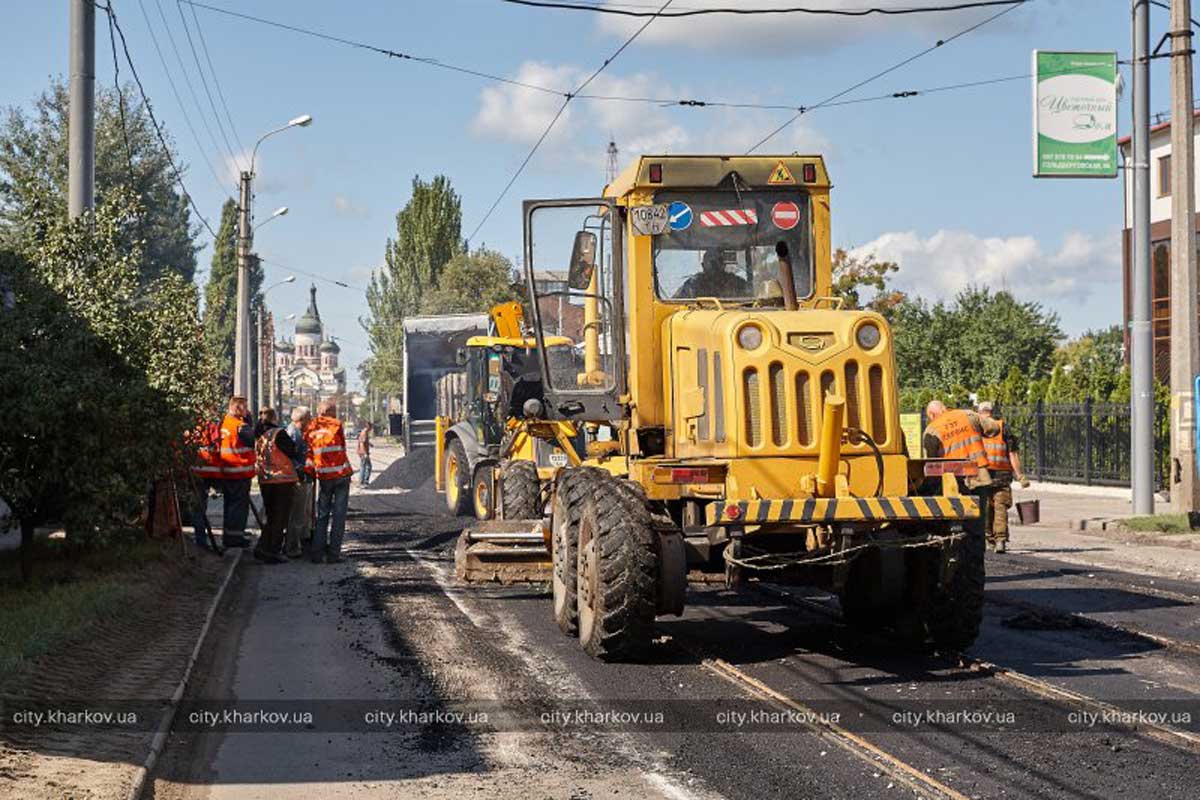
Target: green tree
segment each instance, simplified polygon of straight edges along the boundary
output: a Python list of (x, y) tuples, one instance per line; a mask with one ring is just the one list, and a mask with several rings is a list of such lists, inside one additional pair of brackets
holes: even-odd
[(43, 232), (35, 249), (0, 254), (0, 281), (11, 292), (12, 302), (0, 307), (0, 390), (13, 408), (33, 409), (19, 424), (0, 427), (0, 494), (21, 524), (24, 574), (29, 576), (33, 526), (51, 518), (63, 521), (71, 545), (129, 529), (150, 483), (178, 466), (183, 435), (201, 416), (215, 411), (215, 365), (202, 345), (196, 286), (171, 273), (144, 285), (140, 250), (127, 247), (130, 230), (139, 227), (141, 208), (128, 196), (113, 193), (97, 211), (70, 222), (57, 213), (37, 212), (41, 218), (25, 220)]
[(1071, 375), (1076, 395), (1067, 399), (1073, 401), (1081, 401), (1089, 397), (1098, 401), (1105, 401), (1116, 392), (1124, 364), (1124, 337), (1122, 327), (1115, 325), (1098, 331), (1090, 331), (1062, 345), (1055, 354), (1055, 365)]
[[(213, 246), (213, 255), (205, 290), (204, 324), (206, 344), (216, 359), (226, 390), (232, 385), (233, 357), (236, 337), (237, 283), (237, 204), (232, 200), (227, 200), (223, 206), (218, 234)], [(252, 314), (261, 302), (260, 294), (264, 278), (260, 260), (251, 255), (248, 268)], [(253, 343), (256, 331), (251, 325), (252, 352), (258, 352)]]
[[(890, 286), (888, 277), (899, 270), (897, 262), (877, 261), (872, 253), (856, 257), (839, 247), (832, 255), (832, 295), (843, 299), (846, 308), (853, 309), (867, 308), (887, 315), (906, 298), (904, 294)], [(864, 290), (872, 290), (870, 300), (864, 302)]]
[[(121, 234), (125, 247), (138, 246), (140, 279), (143, 285), (170, 270), (191, 281), (194, 277), (198, 247), (187, 201), (176, 188), (174, 171), (145, 108), (133, 91), (97, 86), (96, 94), (95, 188), (98, 207), (111, 195), (131, 194), (144, 210)], [(68, 151), (68, 88), (58, 78), (34, 102), (31, 113), (16, 107), (8, 108), (0, 128), (0, 237), (12, 246), (28, 249), (44, 232), (34, 224), (45, 211), (65, 217), (67, 206)], [(124, 96), (124, 127), (119, 103)]]
[(366, 369), (371, 387), (389, 391), (402, 391), (403, 318), (420, 312), (425, 296), (437, 287), (441, 268), (463, 249), (461, 233), (461, 201), (447, 177), (438, 175), (428, 183), (414, 176), (411, 199), (396, 215), (396, 237), (387, 241), (384, 266), (373, 274), (367, 292), (368, 316), (360, 321), (368, 335), (371, 353)]
[(428, 296), (423, 304), (422, 312), (432, 314), (483, 312), (500, 303), (517, 299), (518, 294), (514, 289), (514, 271), (512, 263), (499, 252), (480, 248), (473, 253), (458, 253), (441, 270), (437, 286)]

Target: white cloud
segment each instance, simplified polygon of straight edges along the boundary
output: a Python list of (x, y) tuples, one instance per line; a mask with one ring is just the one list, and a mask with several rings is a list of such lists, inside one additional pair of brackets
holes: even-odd
[[(679, 46), (711, 52), (715, 58), (775, 57), (781, 54), (824, 53), (854, 41), (883, 35), (914, 34), (935, 40), (961, 30), (996, 13), (997, 9), (975, 9), (953, 12), (903, 15), (874, 15), (854, 17), (792, 13), (787, 14), (737, 15), (722, 14), (657, 19), (639, 35), (638, 43)], [(600, 31), (617, 39), (628, 38), (646, 19), (598, 13)], [(823, 0), (820, 8), (857, 10), (869, 6), (887, 8), (913, 7), (913, 0)], [(731, 6), (730, 0), (690, 0), (680, 4), (680, 10)], [(795, 7), (795, 0), (754, 0), (755, 8)], [(1000, 30), (1021, 23), (1015, 14), (992, 22), (985, 30)], [(620, 0), (610, 0), (606, 4), (628, 6)]]
[(357, 203), (345, 195), (338, 194), (334, 196), (333, 201), (334, 210), (336, 215), (343, 218), (364, 219), (369, 216), (369, 209), (365, 206)]
[(884, 233), (874, 240), (851, 250), (852, 255), (873, 254), (878, 259), (896, 262), (901, 266), (895, 281), (899, 288), (930, 298), (948, 298), (970, 285), (1009, 290), (1024, 300), (1086, 302), (1096, 286), (1120, 281), (1121, 250), (1117, 233), (1095, 236), (1079, 232), (1067, 232), (1056, 250), (1047, 250), (1034, 236), (986, 237), (962, 230), (941, 230), (925, 239), (913, 231)]
[[(741, 153), (787, 118), (787, 113), (748, 109), (669, 107), (668, 102), (697, 97), (688, 87), (671, 85), (654, 73), (640, 72), (626, 75), (603, 73), (566, 109), (542, 148), (568, 154), (582, 163), (602, 163), (603, 146), (611, 135), (625, 158), (644, 153)], [(476, 135), (530, 145), (538, 140), (563, 103), (563, 97), (505, 83), (483, 89), (472, 127)], [(525, 62), (513, 77), (515, 81), (573, 91), (591, 72), (576, 66)], [(829, 142), (806, 125), (797, 123), (773, 141), (772, 151), (829, 152)], [(591, 99), (610, 97), (662, 99), (664, 103)], [(753, 97), (741, 96), (740, 101), (753, 102)]]

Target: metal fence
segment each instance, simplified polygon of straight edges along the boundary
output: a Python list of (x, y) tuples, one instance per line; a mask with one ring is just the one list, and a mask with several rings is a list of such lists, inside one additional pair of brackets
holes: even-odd
[[(1087, 400), (1082, 403), (1064, 404), (1042, 403), (1003, 406), (1005, 423), (1018, 438), (1018, 447), (1025, 472), (1036, 480), (1100, 485), (1129, 486), (1131, 479), (1130, 405)], [(1155, 463), (1156, 489), (1165, 485), (1169, 466), (1167, 406), (1160, 404), (1155, 411)]]

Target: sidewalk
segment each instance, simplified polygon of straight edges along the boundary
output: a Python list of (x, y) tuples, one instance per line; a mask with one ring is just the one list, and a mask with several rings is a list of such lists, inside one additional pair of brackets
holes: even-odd
[[(1193, 534), (1154, 537), (1138, 536), (1122, 531), (1104, 531), (1094, 524), (1083, 530), (1071, 530), (1081, 519), (1094, 521), (1132, 515), (1131, 503), (1129, 498), (1047, 489), (1048, 483), (1027, 489), (1014, 489), (1014, 503), (1034, 499), (1040, 500), (1040, 521), (1034, 525), (1025, 526), (1017, 524), (1015, 506), (1010, 515), (1010, 551), (1018, 554), (1041, 555), (1062, 561), (1100, 568), (1132, 572), (1189, 581), (1200, 581), (1200, 547), (1193, 549), (1185, 546), (1188, 539), (1200, 542), (1200, 536)], [(1155, 544), (1154, 540), (1163, 541), (1167, 544)]]

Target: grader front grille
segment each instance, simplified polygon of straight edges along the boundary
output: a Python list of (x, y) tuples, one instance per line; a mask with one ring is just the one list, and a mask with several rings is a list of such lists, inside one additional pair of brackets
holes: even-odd
[(756, 366), (743, 369), (741, 382), (744, 432), (747, 445), (753, 448), (769, 445), (779, 448), (816, 448), (824, 397), (832, 393), (841, 393), (846, 400), (846, 425), (864, 430), (882, 447), (887, 446), (895, 434), (889, 428), (885, 405), (885, 381), (882, 367), (876, 363), (865, 367), (851, 359), (837, 369), (790, 369), (780, 361), (768, 364), (765, 391), (763, 385), (764, 378)]

